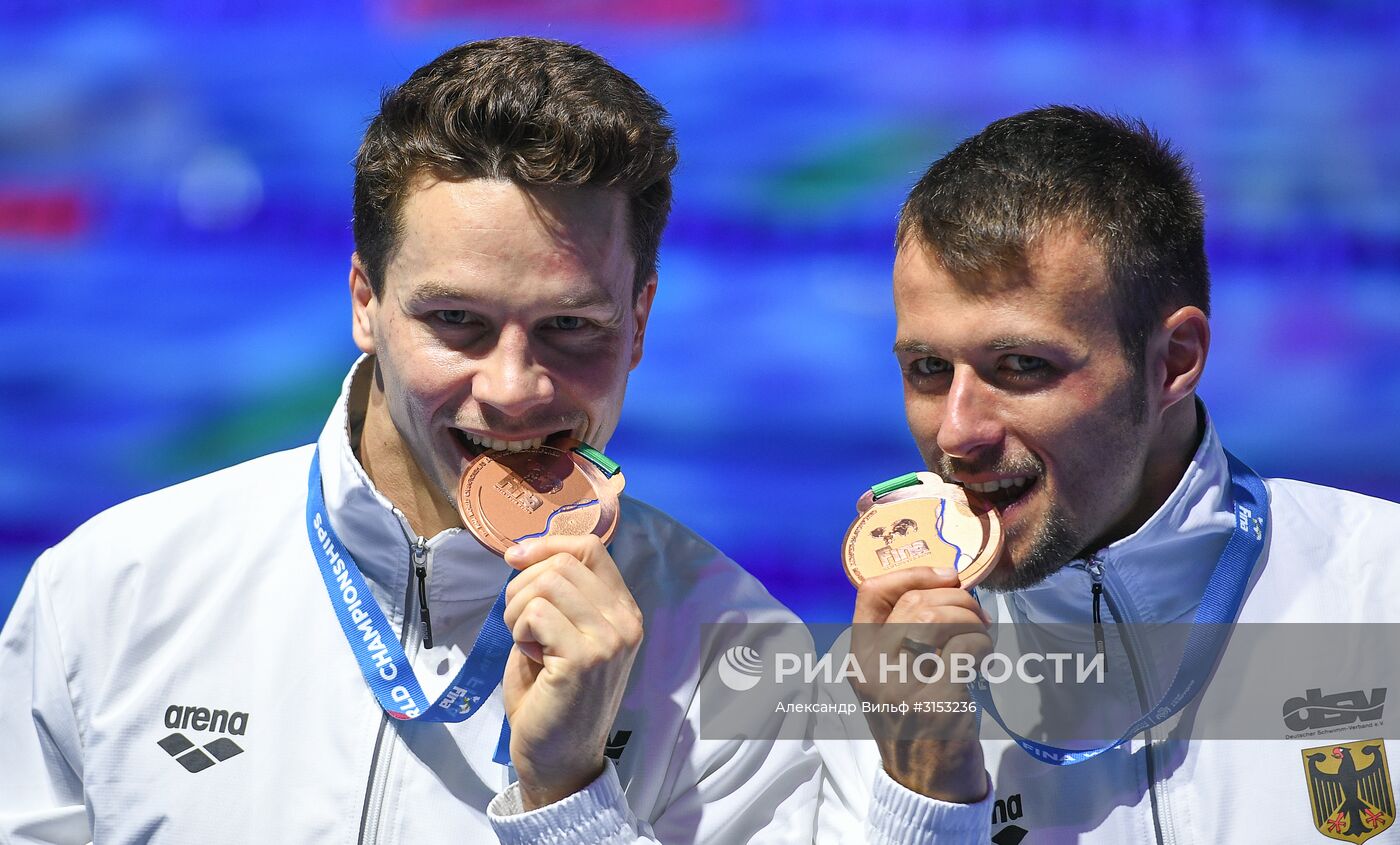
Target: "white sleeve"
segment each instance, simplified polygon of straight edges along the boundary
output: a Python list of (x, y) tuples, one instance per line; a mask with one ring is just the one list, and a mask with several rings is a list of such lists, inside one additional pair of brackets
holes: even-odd
[(57, 627), (44, 585), (48, 566), (48, 556), (41, 556), (30, 572), (0, 634), (0, 748), (5, 749), (0, 770), (0, 843), (90, 843), (92, 839), (83, 793), (81, 739), (68, 688), (68, 675)]
[[(630, 807), (611, 761), (601, 776), (583, 790), (555, 803), (524, 813), (514, 785), (496, 797), (487, 810), (490, 821), (502, 843), (544, 842), (554, 845), (594, 845), (598, 843), (665, 843), (669, 845), (730, 845), (735, 842), (768, 845), (812, 845), (821, 779), (818, 752), (806, 733), (806, 720), (773, 709), (761, 725), (746, 721), (746, 738), (723, 739), (703, 737), (701, 708), (707, 703), (713, 709), (706, 716), (712, 725), (727, 718), (726, 704), (703, 700), (698, 693), (690, 700), (682, 729), (672, 747), (650, 749), (650, 753), (667, 756), (666, 796), (650, 819), (638, 819)], [(791, 701), (810, 701), (812, 687), (794, 684)], [(721, 650), (713, 642), (704, 644), (702, 653), (717, 656)], [(806, 630), (795, 624), (791, 630), (805, 637)], [(713, 659), (702, 661), (702, 671), (709, 671)], [(749, 643), (763, 649), (761, 641)]]
[(637, 820), (628, 806), (612, 762), (606, 760), (603, 773), (585, 788), (554, 803), (529, 811), (524, 810), (518, 783), (513, 784), (491, 801), (487, 809), (488, 818), (500, 842), (506, 845), (541, 843), (552, 845), (611, 845), (655, 841), (649, 829)]
[[(863, 842), (869, 845), (913, 845), (917, 843), (985, 843), (989, 838), (992, 794), (978, 804), (962, 805), (934, 800), (906, 789), (888, 777), (881, 766), (876, 772), (864, 801), (854, 802), (842, 797), (836, 779), (827, 779), (822, 785), (820, 830), (813, 841), (800, 806), (773, 815), (780, 826), (767, 825), (747, 839), (729, 840), (736, 842), (814, 841), (833, 844)], [(630, 811), (613, 766), (608, 761), (604, 773), (583, 790), (556, 803), (529, 812), (524, 811), (516, 784), (497, 796), (487, 808), (491, 823), (502, 845), (545, 843), (549, 845), (635, 845), (660, 842), (651, 827), (639, 821)], [(852, 810), (856, 802), (863, 807), (858, 814)]]
[(497, 796), (488, 807), (488, 817), (501, 843), (549, 843), (553, 845), (619, 845), (637, 843), (683, 843), (687, 845), (728, 845), (735, 842), (769, 845), (810, 845), (813, 839), (820, 780), (819, 761), (814, 746), (805, 739), (706, 740), (692, 737), (689, 749), (678, 749), (677, 789), (653, 824), (638, 819), (630, 808), (612, 762), (607, 760), (604, 772), (586, 788), (553, 804), (525, 812), (515, 783)]
[(823, 759), (823, 778), (817, 824), (817, 841), (823, 843), (864, 842), (870, 845), (900, 845), (931, 842), (940, 845), (980, 845), (989, 841), (994, 794), (989, 782), (987, 796), (976, 804), (959, 804), (933, 799), (910, 790), (893, 780), (885, 771), (873, 740), (841, 739), (818, 742)]
[(632, 845), (637, 842), (682, 845), (756, 843), (792, 845), (864, 843), (879, 845), (984, 843), (989, 840), (993, 793), (974, 805), (934, 800), (903, 787), (886, 774), (875, 743), (853, 726), (840, 738), (768, 739), (762, 738), (810, 733), (810, 725), (794, 732), (791, 716), (777, 716), (746, 740), (682, 739), (673, 759), (684, 771), (676, 790), (652, 825), (638, 819), (629, 806), (612, 763), (586, 788), (553, 804), (525, 812), (515, 784), (497, 796), (488, 807), (488, 816), (502, 844), (547, 843), (551, 845)]

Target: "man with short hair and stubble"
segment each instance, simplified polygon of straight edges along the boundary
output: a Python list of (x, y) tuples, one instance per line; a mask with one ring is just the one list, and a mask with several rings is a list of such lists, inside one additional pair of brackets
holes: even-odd
[[(822, 740), (833, 824), (881, 767), (902, 790), (912, 814), (949, 842), (1176, 843), (1362, 841), (1388, 828), (1395, 819), (1394, 790), (1380, 727), (1318, 736), (1290, 735), (1272, 698), (1257, 712), (1242, 713), (1238, 669), (1280, 674), (1288, 659), (1252, 666), (1238, 623), (1392, 622), (1388, 598), (1400, 591), (1393, 550), (1400, 546), (1400, 505), (1292, 480), (1261, 479), (1227, 451), (1197, 392), (1211, 338), (1203, 203), (1182, 157), (1143, 124), (1079, 108), (1046, 107), (996, 121), (933, 164), (911, 191), (899, 218), (894, 280), (898, 356), (910, 429), (928, 468), (998, 515), (1006, 533), (1002, 556), (974, 598), (953, 571), (914, 566), (864, 581), (856, 599), (854, 622), (929, 624), (894, 648), (982, 658), (1003, 638), (1065, 625), (1097, 626), (1107, 655), (1106, 692), (1070, 715), (1091, 727), (1069, 748), (1021, 723), (999, 732), (995, 685), (945, 686), (941, 694), (980, 706), (980, 723), (967, 715), (869, 721), (875, 740), (853, 759), (850, 743)], [(1255, 721), (1253, 738), (1194, 738), (1221, 715)], [(1358, 661), (1333, 691), (1381, 687), (1373, 661)], [(1175, 650), (1134, 640), (1142, 629), (1169, 623), (1192, 633), (1174, 638)], [(1107, 728), (1111, 697), (1131, 708), (1124, 736)], [(859, 695), (879, 701), (894, 693), (870, 684)]]
[[(696, 842), (811, 841), (819, 765), (810, 744), (758, 739), (735, 743), (701, 740), (695, 688), (720, 653), (702, 623), (796, 622), (752, 577), (672, 518), (625, 498), (614, 538), (543, 536), (495, 555), (461, 526), (456, 488), (465, 468), (486, 449), (513, 451), (572, 438), (604, 449), (617, 425), (629, 372), (639, 363), (657, 281), (657, 253), (670, 205), (675, 149), (665, 110), (636, 83), (584, 48), (536, 38), (503, 38), (452, 48), (385, 95), (355, 160), (354, 252), (348, 277), (354, 341), (365, 355), (353, 366), (317, 443), (251, 461), (117, 506), (97, 516), (37, 560), (0, 638), (0, 840), (34, 842), (145, 841), (258, 842)], [(402, 680), (389, 655), (395, 641), (430, 702), (459, 674), (511, 573), (499, 617), (513, 637), (501, 680), (461, 723), (412, 720), (424, 703), (377, 700), (367, 678)], [(321, 547), (336, 580), (317, 570)], [(360, 587), (349, 581), (349, 562), (364, 576)], [(366, 603), (384, 610), (379, 629)], [(373, 658), (356, 660), (362, 638)]]

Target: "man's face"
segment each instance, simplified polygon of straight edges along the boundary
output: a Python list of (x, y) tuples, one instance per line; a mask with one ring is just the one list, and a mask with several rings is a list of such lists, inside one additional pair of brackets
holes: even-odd
[(619, 192), (588, 188), (527, 189), (505, 180), (440, 181), (423, 177), (416, 184), (401, 208), (402, 236), (377, 297), (359, 285), (352, 270), (357, 346), (377, 355), (377, 376), (392, 423), (425, 481), (452, 502), (460, 475), (475, 456), (487, 448), (523, 448), (559, 434), (569, 434), (602, 449), (616, 428), (629, 372), (640, 362), (645, 327), (655, 287), (654, 276), (636, 299), (633, 295), (635, 259), (630, 249), (626, 197)]
[(1048, 235), (1028, 251), (1026, 267), (960, 285), (922, 245), (912, 241), (899, 250), (894, 275), (897, 333), (896, 352), (903, 372), (907, 420), (927, 466), (948, 480), (960, 483), (997, 509), (1006, 531), (1006, 552), (985, 585), (992, 590), (1020, 589), (1038, 582), (1083, 552), (1126, 532), (1122, 523), (1137, 503), (1152, 432), (1141, 411), (1145, 386), (1126, 359), (1115, 325), (1107, 274), (1100, 251), (1073, 230)]

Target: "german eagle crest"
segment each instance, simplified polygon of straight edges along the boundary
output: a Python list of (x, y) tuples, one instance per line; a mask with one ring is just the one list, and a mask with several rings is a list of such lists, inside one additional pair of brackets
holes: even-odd
[(1395, 799), (1382, 740), (1375, 739), (1303, 749), (1302, 754), (1315, 828), (1323, 835), (1340, 841), (1357, 843), (1364, 842), (1391, 826), (1395, 819)]

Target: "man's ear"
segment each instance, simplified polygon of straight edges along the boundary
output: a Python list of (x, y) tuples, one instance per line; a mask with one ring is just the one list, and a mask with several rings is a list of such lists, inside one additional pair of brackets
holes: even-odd
[(1172, 313), (1162, 324), (1152, 349), (1152, 353), (1155, 366), (1150, 370), (1158, 381), (1156, 386), (1160, 391), (1160, 409), (1164, 410), (1194, 394), (1203, 372), (1210, 346), (1210, 329), (1208, 319), (1201, 309), (1195, 306), (1185, 306)]
[(635, 322), (635, 331), (629, 369), (633, 369), (642, 361), (645, 333), (658, 282), (657, 274), (652, 272), (645, 283), (641, 291), (635, 297), (633, 318)]
[(378, 304), (378, 299), (371, 286), (368, 274), (358, 253), (352, 253), (349, 282), (352, 304), (352, 333), (355, 344), (365, 354), (374, 354), (376, 350), (375, 328)]

